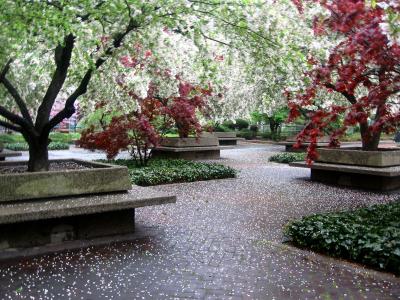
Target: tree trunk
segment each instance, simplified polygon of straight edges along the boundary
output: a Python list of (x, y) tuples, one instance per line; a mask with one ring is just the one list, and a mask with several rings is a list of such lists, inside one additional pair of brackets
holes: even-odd
[(271, 134), (276, 135), (277, 133), (277, 122), (275, 122), (273, 118), (269, 118), (269, 123)]
[(32, 141), (29, 142), (29, 155), (28, 168), (28, 172), (33, 172), (48, 171), (49, 169), (48, 146), (48, 138), (44, 139), (39, 139)]
[(378, 150), (381, 135), (381, 131), (377, 132), (371, 132), (368, 127), (369, 127), (367, 123), (361, 123), (360, 126), (360, 130), (362, 142), (362, 150), (367, 151), (374, 151)]

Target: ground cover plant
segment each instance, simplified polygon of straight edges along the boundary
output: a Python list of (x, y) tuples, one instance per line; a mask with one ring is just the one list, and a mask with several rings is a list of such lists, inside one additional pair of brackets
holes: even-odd
[(214, 163), (197, 162), (182, 160), (156, 159), (150, 160), (146, 167), (140, 167), (132, 160), (116, 159), (118, 160), (100, 160), (103, 162), (126, 166), (129, 168), (129, 172), (132, 183), (143, 186), (147, 186), (183, 182), (190, 182), (204, 180), (231, 178), (235, 177), (237, 173), (233, 168)]
[(306, 158), (306, 153), (286, 152), (282, 153), (279, 153), (271, 156), (269, 159), (270, 162), (285, 163), (289, 163), (297, 161), (304, 161)]
[(382, 205), (377, 205), (352, 211), (332, 213), (320, 214), (304, 217), (288, 224), (285, 229), (285, 233), (292, 241), (296, 245), (307, 248), (333, 256), (352, 260), (379, 269), (392, 272), (400, 276), (400, 201)]

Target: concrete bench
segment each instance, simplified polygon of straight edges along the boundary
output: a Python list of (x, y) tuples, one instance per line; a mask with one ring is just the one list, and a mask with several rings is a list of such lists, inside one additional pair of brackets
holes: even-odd
[(22, 153), (20, 152), (12, 151), (7, 149), (3, 149), (0, 153), (0, 161), (6, 161), (4, 160), (8, 157), (15, 157), (22, 156)]
[(219, 145), (223, 146), (224, 145), (237, 145), (238, 141), (242, 141), (246, 140), (244, 138), (232, 137), (218, 137)]
[(311, 168), (311, 180), (319, 182), (350, 187), (358, 188), (381, 191), (386, 191), (395, 190), (400, 188), (400, 166), (386, 167), (369, 167), (350, 165), (317, 162), (315, 162), (310, 166), (305, 162), (295, 162), (290, 164), (290, 166), (306, 168)]
[(40, 246), (76, 240), (82, 240), (114, 235), (119, 235), (134, 232), (134, 226), (135, 208), (172, 203), (176, 202), (175, 196), (159, 192), (151, 188), (134, 186), (131, 190), (127, 192), (95, 195), (23, 201), (0, 203), (0, 251), (12, 248), (23, 248)]

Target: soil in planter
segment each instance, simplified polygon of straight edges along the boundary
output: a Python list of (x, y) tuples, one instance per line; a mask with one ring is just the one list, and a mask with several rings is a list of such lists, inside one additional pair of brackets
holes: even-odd
[[(67, 161), (65, 162), (51, 162), (50, 164), (49, 171), (58, 171), (73, 170), (88, 169), (93, 168), (89, 165), (85, 165), (81, 164), (71, 161)], [(15, 165), (13, 166), (0, 166), (0, 174), (8, 174), (23, 173), (27, 172), (27, 165)]]

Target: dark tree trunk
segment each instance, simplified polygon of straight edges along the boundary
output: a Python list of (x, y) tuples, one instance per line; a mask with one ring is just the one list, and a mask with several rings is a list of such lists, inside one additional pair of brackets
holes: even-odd
[(362, 150), (367, 151), (374, 151), (378, 150), (381, 135), (381, 131), (377, 132), (371, 132), (368, 127), (369, 127), (367, 123), (361, 123), (360, 126), (360, 130), (362, 141)]
[(49, 169), (48, 146), (48, 138), (43, 138), (39, 139), (36, 139), (28, 142), (29, 146), (29, 153), (28, 170), (29, 172), (33, 172), (48, 171)]
[(279, 126), (280, 124), (273, 119), (274, 118), (269, 118), (269, 124), (271, 132), (273, 135), (277, 135)]

